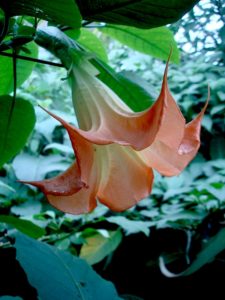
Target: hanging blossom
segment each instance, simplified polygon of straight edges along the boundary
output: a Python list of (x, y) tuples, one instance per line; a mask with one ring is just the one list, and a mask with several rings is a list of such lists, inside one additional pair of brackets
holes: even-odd
[(123, 211), (133, 206), (139, 201), (150, 194), (154, 178), (153, 169), (166, 176), (173, 176), (179, 174), (195, 156), (200, 146), (200, 137), (201, 121), (207, 106), (208, 101), (196, 118), (187, 124), (181, 112), (169, 90), (167, 80), (168, 62), (165, 69), (160, 95), (152, 107), (142, 112), (135, 113), (107, 86), (96, 77), (96, 69), (85, 59), (73, 64), (71, 70), (72, 94), (73, 103), (78, 122), (79, 128), (73, 126), (51, 112), (46, 111), (61, 123), (68, 132), (76, 159), (72, 166), (63, 173), (56, 177), (42, 181), (26, 182), (40, 188), (52, 205), (62, 211), (74, 214), (88, 213), (96, 207), (98, 201), (115, 211)]

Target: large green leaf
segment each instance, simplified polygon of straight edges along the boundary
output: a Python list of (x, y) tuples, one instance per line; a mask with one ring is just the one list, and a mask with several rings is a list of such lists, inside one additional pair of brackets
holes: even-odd
[(81, 16), (78, 8), (76, 4), (76, 1), (72, 0), (53, 0), (55, 1), (37, 0), (33, 1), (27, 0), (6, 0), (1, 2), (1, 6), (2, 4), (3, 9), (7, 10), (8, 14), (12, 16), (23, 15), (27, 15), (47, 20), (62, 24), (68, 25), (74, 28), (81, 27)]
[(33, 129), (35, 124), (35, 115), (33, 107), (29, 102), (22, 99), (16, 99), (15, 105), (11, 116), (11, 108), (13, 104), (13, 98), (9, 96), (1, 96), (0, 99), (0, 161), (0, 167), (9, 160), (21, 150), (24, 146), (26, 142), (28, 137)]
[(113, 90), (131, 109), (137, 112), (145, 109), (149, 107), (153, 104), (153, 100), (150, 94), (143, 88), (139, 85), (120, 74), (116, 72), (106, 64), (97, 59), (93, 59), (92, 62), (99, 71), (100, 73), (98, 76), (98, 78)]
[(84, 19), (91, 21), (100, 21), (102, 22), (118, 24), (144, 28), (150, 28), (157, 27), (175, 22), (179, 19), (196, 4), (200, 0), (157, 0), (159, 1), (151, 0), (135, 0), (137, 1), (129, 0), (77, 0), (78, 6)]
[(38, 238), (42, 237), (45, 233), (45, 230), (42, 228), (27, 220), (23, 220), (16, 217), (4, 215), (1, 215), (0, 218), (0, 222), (5, 223), (9, 225), (27, 235), (33, 238)]
[(86, 260), (91, 265), (99, 262), (104, 258), (111, 253), (117, 248), (120, 243), (122, 239), (122, 235), (120, 231), (112, 231), (114, 232), (109, 232), (109, 236), (107, 237), (103, 236), (102, 234), (98, 233), (90, 237), (86, 238), (86, 244), (83, 245), (81, 249), (80, 256), (82, 258)]
[(17, 250), (17, 258), (25, 271), (31, 285), (37, 289), (38, 294), (41, 299), (46, 299), (63, 300), (61, 299), (72, 300), (78, 299), (87, 300), (106, 300), (104, 299), (113, 300), (120, 299), (114, 287), (110, 282), (106, 281), (96, 274), (85, 261), (65, 252), (61, 251), (56, 248), (29, 238), (21, 234), (16, 234), (16, 239), (15, 246)]
[(109, 61), (108, 60), (107, 53), (105, 48), (103, 44), (99, 38), (91, 31), (87, 29), (83, 28), (81, 29), (81, 33), (78, 39), (77, 38), (77, 42), (83, 46), (89, 51), (95, 53), (99, 58), (105, 62)]
[(179, 52), (176, 43), (174, 39), (173, 34), (169, 29), (165, 27), (161, 27), (152, 29), (142, 29), (133, 27), (116, 25), (108, 25), (100, 29), (102, 32), (108, 35), (122, 43), (137, 51), (150, 55), (154, 57), (162, 59), (167, 60), (172, 47), (173, 51), (171, 58), (171, 61), (178, 63), (179, 61)]
[[(13, 61), (11, 57), (5, 57), (0, 55), (0, 95), (2, 95), (10, 93), (13, 89)], [(36, 63), (19, 59), (17, 61), (17, 87), (19, 87), (30, 75)], [(30, 57), (37, 58), (38, 54), (38, 48), (36, 44), (34, 43), (28, 43), (30, 44), (26, 45), (26, 51), (25, 49), (20, 51), (19, 53), (20, 55), (24, 55)]]
[(186, 276), (190, 275), (198, 270), (208, 263), (212, 262), (212, 261), (219, 253), (225, 249), (225, 228), (223, 228), (214, 236), (207, 242), (203, 248), (198, 254), (196, 258), (192, 263), (185, 271), (178, 274), (175, 274), (169, 271), (166, 267), (164, 261), (162, 257), (160, 259), (160, 266), (162, 273), (168, 277)]

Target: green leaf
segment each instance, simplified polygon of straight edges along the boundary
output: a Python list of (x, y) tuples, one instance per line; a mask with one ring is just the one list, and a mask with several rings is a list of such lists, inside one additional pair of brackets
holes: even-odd
[(53, 22), (61, 24), (68, 25), (74, 28), (81, 27), (81, 16), (78, 8), (76, 4), (76, 1), (72, 0), (53, 0), (55, 1), (37, 0), (33, 1), (27, 0), (7, 0), (7, 12), (12, 16), (23, 15), (27, 15), (39, 18)]
[(210, 132), (212, 131), (213, 122), (211, 117), (209, 115), (205, 115), (202, 121), (202, 126), (207, 130)]
[(223, 201), (225, 200), (225, 186), (224, 186), (220, 188), (213, 188), (213, 187), (209, 185), (207, 188), (207, 191), (211, 193), (215, 198), (222, 202)]
[(221, 112), (225, 111), (225, 104), (219, 104), (221, 105), (217, 105), (211, 109), (210, 113), (212, 116), (216, 114), (223, 113)]
[(211, 140), (210, 147), (210, 154), (212, 159), (214, 160), (222, 158), (225, 158), (225, 151), (224, 153), (225, 145), (225, 138), (221, 137), (216, 137)]
[(162, 26), (168, 24), (175, 22), (179, 19), (195, 5), (199, 0), (182, 0), (184, 1), (176, 0), (171, 1), (165, 0), (161, 0), (157, 1), (153, 0), (108, 0), (104, 1), (94, 0), (88, 0), (86, 1), (77, 1), (80, 11), (84, 19), (91, 21), (97, 21), (109, 23), (125, 25), (143, 28), (150, 28)]
[(36, 239), (41, 237), (45, 234), (45, 230), (42, 228), (27, 220), (23, 220), (16, 217), (4, 215), (1, 215), (0, 218), (0, 222), (5, 223), (20, 231), (25, 234), (31, 237)]
[(122, 240), (122, 235), (120, 231), (112, 231), (114, 232), (109, 232), (109, 237), (106, 237), (101, 234), (96, 234), (90, 237), (86, 238), (86, 244), (83, 245), (81, 249), (80, 256), (81, 258), (85, 259), (88, 263), (92, 265), (99, 262), (116, 249), (119, 245)]
[(99, 71), (100, 73), (98, 76), (98, 78), (113, 90), (131, 109), (137, 112), (142, 111), (151, 106), (153, 102), (152, 98), (146, 90), (134, 82), (133, 82), (124, 76), (116, 72), (106, 64), (97, 59), (92, 59), (91, 61)]
[(29, 217), (27, 216), (32, 216), (41, 212), (41, 208), (42, 208), (41, 202), (36, 200), (32, 198), (29, 198), (28, 200), (21, 204), (12, 206), (10, 210), (11, 212), (12, 213), (18, 216), (24, 216)]
[(5, 16), (3, 11), (0, 7), (0, 22), (2, 22), (4, 20)]
[(171, 62), (179, 63), (179, 51), (176, 43), (174, 39), (173, 34), (169, 29), (165, 27), (161, 27), (152, 29), (141, 29), (128, 26), (111, 25), (107, 25), (99, 30), (101, 30), (104, 33), (133, 49), (142, 53), (147, 54), (160, 59), (167, 60), (172, 47), (173, 51), (171, 58)]
[[(11, 57), (5, 57), (0, 55), (0, 64), (1, 68), (0, 77), (0, 95), (8, 94), (13, 91), (13, 61)], [(35, 62), (27, 61), (19, 59), (17, 59), (17, 87), (19, 87), (30, 75), (35, 65)], [(19, 55), (23, 55), (28, 57), (37, 58), (38, 56), (38, 48), (36, 44), (34, 43), (28, 43), (24, 49), (19, 51)]]
[(93, 271), (89, 265), (84, 261), (66, 252), (61, 251), (56, 248), (29, 238), (21, 234), (16, 234), (16, 241), (15, 245), (17, 252), (17, 258), (25, 271), (31, 285), (37, 289), (39, 297), (42, 299), (49, 299), (60, 300), (64, 299), (68, 300), (81, 299), (115, 300), (120, 299), (113, 285), (109, 282), (103, 279)]
[[(53, 172), (60, 172), (64, 171), (68, 168), (70, 164), (68, 160), (66, 161), (64, 157), (59, 155), (42, 156), (40, 155), (37, 157), (33, 155), (31, 155), (27, 153), (22, 153), (15, 158), (13, 162), (13, 166), (16, 175), (19, 180), (32, 180), (30, 181), (40, 180), (44, 179), (48, 173)], [(33, 167), (28, 167), (28, 166), (32, 166)]]
[(11, 116), (11, 108), (13, 104), (13, 98), (9, 96), (1, 96), (0, 99), (0, 153), (0, 167), (9, 160), (15, 155), (23, 148), (26, 143), (27, 139), (34, 127), (35, 123), (35, 115), (33, 107), (29, 102), (22, 99), (16, 99), (15, 105)]
[(16, 191), (10, 186), (1, 181), (0, 182), (0, 195), (7, 195), (11, 193), (15, 193)]
[(117, 224), (118, 225), (122, 228), (124, 229), (127, 234), (132, 234), (142, 232), (147, 236), (149, 236), (150, 230), (149, 231), (149, 226), (151, 223), (152, 222), (136, 221), (130, 220), (123, 216), (111, 216), (113, 217), (108, 217), (107, 220), (108, 222)]
[(189, 268), (188, 267), (185, 271), (178, 274), (175, 274), (171, 272), (167, 269), (165, 265), (164, 260), (161, 256), (160, 260), (160, 266), (162, 273), (168, 277), (188, 276), (195, 272), (201, 268), (206, 264), (212, 261), (215, 257), (217, 255), (222, 251), (225, 249), (225, 228), (223, 228), (214, 236), (206, 243), (202, 250), (198, 253), (197, 257), (192, 263)]
[(7, 296), (2, 296), (1, 298), (0, 296), (0, 300), (21, 300), (23, 299), (19, 297)]
[(45, 152), (49, 150), (55, 150), (57, 152), (62, 153), (66, 155), (74, 155), (73, 149), (69, 146), (58, 143), (52, 143), (48, 144), (44, 149), (44, 153)]
[(99, 38), (91, 31), (87, 29), (83, 28), (81, 28), (79, 38), (78, 36), (77, 42), (83, 47), (87, 50), (91, 52), (93, 56), (93, 52), (97, 57), (103, 61), (106, 62), (108, 61), (107, 53), (105, 48), (103, 44)]

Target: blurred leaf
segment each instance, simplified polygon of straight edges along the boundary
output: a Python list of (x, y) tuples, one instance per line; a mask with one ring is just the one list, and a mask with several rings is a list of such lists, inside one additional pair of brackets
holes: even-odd
[(79, 37), (81, 33), (81, 28), (77, 29), (69, 29), (65, 31), (65, 34), (71, 38), (72, 39), (77, 40)]
[(217, 160), (215, 159), (225, 158), (225, 153), (224, 148), (225, 150), (225, 138), (223, 137), (216, 137), (211, 140), (210, 149), (210, 154), (212, 159)]
[(65, 238), (65, 239), (60, 240), (55, 243), (55, 246), (60, 250), (67, 250), (69, 248), (70, 244), (70, 240), (69, 238)]
[(174, 189), (169, 189), (164, 193), (163, 198), (165, 200), (170, 199), (168, 198), (173, 198), (175, 196), (184, 194), (189, 193), (192, 189), (193, 188), (189, 186), (187, 187), (182, 187)]
[(119, 300), (117, 293), (113, 285), (109, 282), (103, 279), (96, 273), (82, 260), (68, 253), (56, 249), (56, 248), (29, 238), (21, 234), (16, 234), (16, 241), (15, 246), (17, 250), (17, 259), (21, 264), (27, 275), (29, 282), (37, 289), (39, 297), (42, 299), (49, 299), (60, 300), (64, 299), (69, 300), (80, 299)]
[(31, 2), (30, 0), (7, 0), (7, 4), (6, 8), (9, 15), (13, 16), (22, 15), (27, 15), (39, 18), (61, 24), (71, 26), (72, 28), (76, 28), (81, 26), (81, 18), (80, 13), (75, 1), (71, 0), (63, 0), (65, 1), (57, 0), (53, 1), (37, 0)]
[(213, 124), (213, 122), (210, 116), (208, 115), (204, 115), (204, 117), (202, 121), (202, 126), (210, 132), (211, 132)]
[(208, 263), (212, 262), (212, 261), (215, 257), (217, 255), (222, 251), (225, 249), (225, 229), (223, 228), (214, 236), (206, 243), (202, 250), (198, 253), (197, 257), (192, 263), (185, 271), (178, 274), (175, 274), (171, 272), (166, 268), (163, 257), (160, 258), (160, 268), (163, 274), (168, 277), (188, 276), (195, 272), (201, 268)]
[(179, 19), (199, 1), (196, 0), (182, 0), (184, 1), (176, 0), (172, 1), (162, 0), (158, 1), (146, 0), (139, 0), (135, 1), (131, 0), (108, 0), (104, 1), (92, 0), (85, 1), (78, 1), (78, 5), (82, 15), (85, 20), (127, 25), (144, 28), (148, 28), (157, 27), (175, 22)]
[(21, 300), (23, 299), (19, 297), (7, 296), (2, 296), (1, 298), (0, 296), (0, 300)]
[(96, 59), (91, 61), (99, 71), (100, 73), (98, 76), (98, 78), (113, 90), (131, 109), (135, 111), (141, 111), (149, 107), (153, 104), (153, 100), (147, 91), (134, 82), (133, 82), (124, 76), (115, 72), (111, 67)]
[(111, 25), (107, 25), (99, 30), (101, 30), (104, 33), (135, 50), (143, 53), (160, 59), (167, 60), (172, 47), (173, 51), (171, 58), (171, 62), (179, 63), (179, 51), (176, 43), (174, 39), (173, 34), (169, 29), (165, 27), (161, 27), (153, 29), (141, 29), (133, 27), (127, 26)]
[[(0, 63), (1, 67), (0, 78), (1, 85), (0, 86), (0, 95), (8, 94), (13, 91), (13, 59), (10, 57), (5, 57), (0, 55)], [(17, 87), (19, 87), (30, 75), (36, 63), (34, 62), (18, 59), (17, 60)], [(27, 56), (28, 57), (37, 58), (38, 56), (38, 48), (36, 44), (32, 42), (32, 43), (27, 44), (24, 48), (19, 51), (19, 55)]]
[(81, 249), (80, 256), (80, 257), (84, 259), (91, 265), (95, 264), (99, 262), (112, 252), (118, 247), (122, 240), (122, 235), (120, 231), (113, 231), (109, 232), (109, 237), (105, 237), (101, 234), (96, 234), (93, 236), (86, 238), (86, 244), (83, 245)]
[(218, 91), (217, 94), (221, 101), (225, 101), (225, 93), (221, 91)]
[(0, 167), (8, 161), (22, 149), (26, 143), (27, 139), (34, 127), (35, 123), (35, 116), (33, 106), (29, 102), (22, 99), (16, 99), (15, 105), (11, 116), (11, 107), (13, 104), (13, 98), (9, 96), (1, 96), (0, 99), (0, 153)]
[[(172, 223), (177, 223), (178, 221), (182, 228), (183, 227), (187, 224), (190, 225), (194, 223), (194, 221), (202, 221), (205, 216), (206, 216), (206, 212), (204, 211), (200, 212), (192, 211), (187, 211), (183, 209), (183, 210), (177, 213), (175, 211), (165, 215), (161, 215), (159, 220), (156, 223), (156, 227), (158, 228), (162, 228), (173, 227)], [(172, 206), (171, 209), (173, 209), (173, 206), (171, 205)]]
[(69, 146), (57, 143), (51, 143), (47, 145), (44, 149), (45, 153), (48, 150), (55, 150), (61, 153), (63, 153), (69, 155), (74, 155), (74, 153), (71, 147), (69, 147)]
[(19, 205), (16, 205), (12, 206), (10, 210), (13, 214), (21, 216), (32, 216), (32, 215), (40, 213), (42, 206), (40, 202), (40, 201), (35, 200), (31, 198), (30, 197), (27, 201)]
[(219, 159), (211, 161), (210, 160), (210, 165), (214, 166), (216, 168), (221, 169), (225, 169), (225, 159)]
[(210, 186), (208, 186), (207, 189), (207, 191), (211, 193), (214, 197), (221, 201), (224, 201), (225, 199), (225, 186), (221, 188), (214, 188)]
[(14, 189), (10, 186), (1, 181), (0, 182), (0, 195), (8, 195), (10, 193), (14, 193), (16, 192), (15, 189)]
[(16, 217), (4, 215), (0, 215), (0, 222), (5, 223), (9, 225), (27, 235), (36, 239), (41, 237), (45, 234), (45, 230), (42, 228), (38, 226), (27, 220), (23, 220)]
[(143, 232), (146, 236), (149, 236), (150, 231), (149, 228), (149, 224), (150, 226), (151, 222), (138, 221), (130, 220), (123, 216), (111, 216), (113, 217), (108, 217), (106, 220), (111, 223), (117, 224), (119, 226), (124, 229), (127, 235), (137, 233)]
[(79, 38), (78, 36), (77, 42), (87, 50), (91, 52), (93, 54), (91, 55), (96, 54), (98, 58), (105, 62), (109, 61), (108, 60), (107, 53), (105, 48), (101, 40), (91, 31), (87, 29), (83, 28), (81, 28)]
[(27, 180), (31, 181), (40, 180), (44, 179), (48, 173), (52, 172), (56, 172), (63, 171), (68, 167), (70, 163), (67, 161), (65, 161), (65, 158), (59, 155), (43, 156), (36, 157), (31, 155), (27, 153), (24, 153), (19, 155), (14, 159), (13, 163), (13, 167), (16, 175), (19, 180)]
[(210, 112), (212, 116), (216, 114), (221, 113), (223, 111), (225, 111), (225, 104), (220, 104), (222, 105), (216, 105), (216, 106), (212, 108)]
[(190, 76), (190, 79), (189, 77), (190, 82), (194, 83), (201, 82), (204, 80), (204, 75), (202, 74), (197, 74)]

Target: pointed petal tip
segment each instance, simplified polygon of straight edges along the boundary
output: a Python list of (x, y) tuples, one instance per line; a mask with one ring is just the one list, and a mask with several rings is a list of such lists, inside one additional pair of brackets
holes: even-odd
[(39, 183), (41, 182), (37, 181), (31, 181), (21, 180), (17, 180), (15, 181), (19, 183), (32, 185), (38, 187), (39, 187)]
[(47, 196), (49, 195), (62, 196), (68, 196), (79, 191), (83, 188), (88, 189), (88, 185), (85, 183), (81, 181), (80, 182), (69, 189), (65, 188), (59, 189), (57, 184), (55, 187), (51, 182), (53, 180), (50, 180), (46, 179), (48, 180), (38, 181), (29, 181), (17, 180), (17, 182), (25, 184), (28, 184), (38, 188), (39, 189)]
[(38, 107), (39, 107), (43, 110), (48, 114), (53, 117), (53, 118), (57, 120), (64, 126), (64, 124), (67, 124), (67, 122), (66, 122), (61, 118), (48, 110), (39, 104), (38, 103)]
[(167, 77), (168, 73), (169, 63), (171, 59), (171, 57), (173, 53), (173, 48), (174, 47), (170, 46), (170, 50), (168, 58), (166, 64), (164, 73), (163, 80), (164, 84), (167, 83)]

